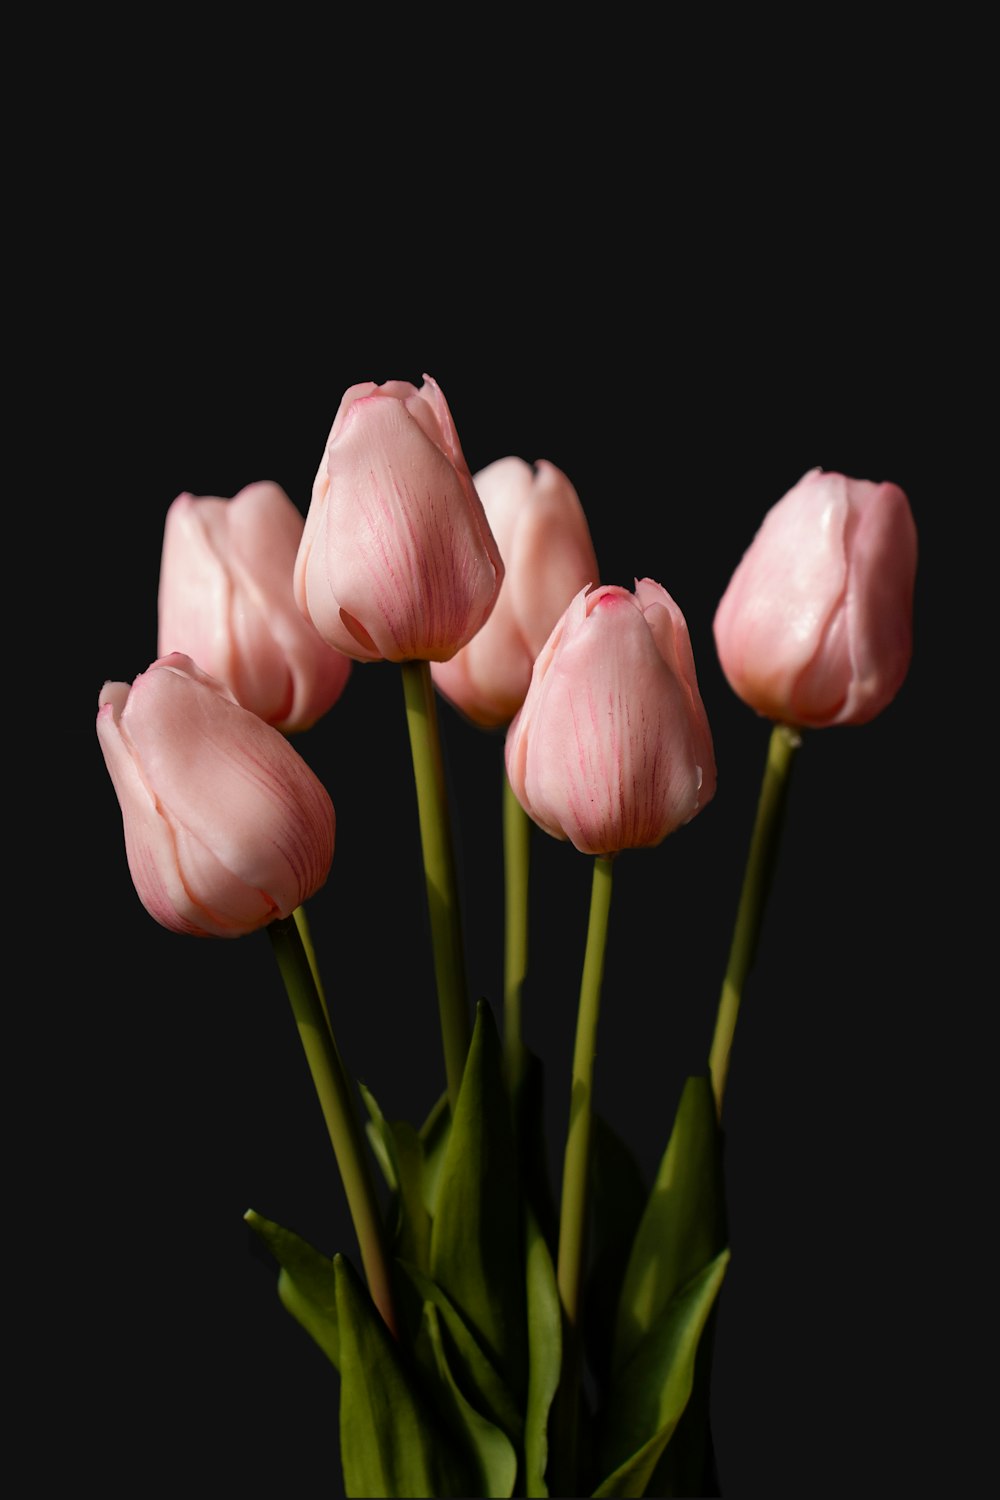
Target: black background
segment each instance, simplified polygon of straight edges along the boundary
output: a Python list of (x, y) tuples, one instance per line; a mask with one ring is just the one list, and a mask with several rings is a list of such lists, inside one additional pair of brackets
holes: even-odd
[[(92, 726), (103, 681), (130, 680), (156, 657), (156, 593), (163, 515), (179, 491), (229, 496), (255, 479), (277, 480), (304, 511), (337, 404), (350, 383), (432, 375), (444, 389), (472, 470), (508, 453), (558, 463), (579, 489), (606, 583), (653, 576), (686, 612), (719, 767), (715, 801), (658, 849), (622, 856), (616, 872), (596, 1074), (596, 1104), (653, 1174), (684, 1076), (704, 1067), (769, 730), (730, 693), (714, 654), (711, 618), (731, 572), (767, 509), (813, 465), (903, 486), (920, 532), (913, 667), (896, 701), (868, 727), (809, 733), (795, 766), (780, 863), (737, 1034), (725, 1122), (733, 1258), (720, 1303), (713, 1408), (721, 1483), (726, 1497), (892, 1493), (976, 1484), (984, 1390), (965, 1375), (985, 1309), (980, 1180), (987, 1067), (967, 858), (979, 835), (968, 534), (993, 515), (977, 460), (987, 406), (968, 355), (984, 339), (981, 247), (961, 180), (917, 145), (904, 151), (887, 104), (869, 188), (829, 142), (809, 177), (793, 163), (773, 182), (736, 135), (707, 148), (711, 168), (661, 170), (654, 150), (628, 175), (567, 160), (549, 136), (549, 178), (517, 179), (531, 155), (456, 186), (423, 138), (388, 156), (406, 191), (373, 228), (365, 213), (385, 157), (365, 157), (357, 131), (316, 154), (329, 168), (303, 181), (288, 132), (278, 155), (223, 108), (180, 145), (162, 119), (137, 179), (120, 153), (128, 121), (112, 110), (66, 151), (40, 243), (48, 280), (30, 356), (53, 416), (33, 452), (58, 566), (41, 580), (65, 605), (60, 667), (48, 666), (41, 690), (46, 744), (62, 765), (59, 798), (47, 800), (31, 971), (45, 1014), (23, 1052), (26, 1245), (19, 1257), (32, 1337), (22, 1380), (31, 1412), (60, 1436), (35, 1452), (40, 1475), (91, 1474), (108, 1494), (206, 1491), (257, 1497), (288, 1487), (339, 1495), (336, 1374), (276, 1300), (276, 1270), (242, 1221), (249, 1207), (356, 1259), (343, 1193), (267, 936), (203, 943), (166, 933), (140, 907), (126, 867), (119, 811)], [(420, 1120), (443, 1086), (410, 761), (396, 667), (356, 666), (342, 700), (297, 746), (328, 786), (339, 816), (335, 864), (310, 913), (343, 1058), (391, 1116)], [(589, 887), (590, 861), (537, 831), (525, 1039), (546, 1061), (553, 1170), (558, 1171)], [(464, 891), (470, 987), (499, 1010), (501, 965), (499, 805), (502, 740), (440, 707)]]

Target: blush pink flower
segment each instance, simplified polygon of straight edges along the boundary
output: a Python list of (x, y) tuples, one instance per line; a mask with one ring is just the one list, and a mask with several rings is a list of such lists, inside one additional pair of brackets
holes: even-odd
[(226, 684), (241, 705), (287, 733), (308, 728), (339, 699), (351, 670), (351, 660), (330, 647), (303, 616), (295, 603), (292, 580), (296, 556), (305, 520), (282, 488), (264, 481), (245, 488), (230, 500), (181, 494), (167, 511), (162, 548), (158, 604), (160, 657), (176, 651), (192, 658), (205, 672)]
[(597, 584), (599, 572), (589, 527), (576, 490), (564, 472), (544, 459), (532, 466), (517, 456), (508, 456), (475, 473), (474, 482), (504, 562), (505, 574), (494, 608), (479, 632), (448, 661), (431, 665), (434, 684), (450, 702), (476, 724), (489, 728), (508, 722), (522, 705), (530, 682), (533, 663), (563, 611), (582, 586)]
[(715, 794), (716, 770), (711, 732), (699, 691), (687, 627), (682, 612), (664, 588), (648, 578), (636, 581), (634, 594), (614, 585), (579, 591), (559, 621), (535, 662), (527, 697), (507, 732), (505, 755), (509, 783), (527, 813), (552, 836), (570, 840), (582, 853), (609, 856), (627, 848), (654, 846), (700, 811)]
[(187, 656), (177, 653), (158, 659), (131, 684), (107, 681), (98, 698), (97, 733), (122, 812), (128, 865), (141, 902), (160, 924), (178, 933), (234, 938), (288, 915), (326, 882), (334, 852), (335, 812), (325, 788), (283, 734), (237, 703), (225, 686), (206, 674)]
[(912, 619), (918, 536), (906, 494), (895, 484), (856, 480), (814, 468), (771, 508), (731, 578), (715, 614), (714, 635), (722, 669), (735, 693), (762, 716), (800, 728), (865, 723), (883, 710), (896, 695), (907, 674), (912, 652)]
[(492, 610), (503, 575), (503, 564), (462, 451), (449, 408), (438, 385), (426, 374), (420, 389), (405, 381), (354, 384), (343, 395), (316, 478), (293, 575), (297, 606), (329, 644), (358, 661), (447, 660), (479, 630)]

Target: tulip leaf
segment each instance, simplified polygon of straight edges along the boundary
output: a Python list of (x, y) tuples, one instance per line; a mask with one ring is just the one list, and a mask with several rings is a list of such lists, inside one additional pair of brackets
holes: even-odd
[(707, 1074), (687, 1078), (676, 1111), (673, 1128), (634, 1239), (622, 1285), (615, 1329), (612, 1368), (617, 1373), (628, 1361), (642, 1339), (681, 1286), (722, 1249), (725, 1242), (724, 1190), (721, 1142), (713, 1090)]
[(339, 1342), (336, 1300), (336, 1287), (332, 1261), (294, 1233), (250, 1210), (243, 1216), (279, 1262), (278, 1293), (282, 1304), (310, 1335), (334, 1365), (339, 1369)]
[(448, 1095), (446, 1090), (438, 1099), (419, 1130), (419, 1135), (423, 1152), (423, 1196), (428, 1213), (432, 1218), (436, 1209), (438, 1187), (451, 1123)]
[(370, 1117), (366, 1127), (373, 1150), (382, 1168), (385, 1179), (392, 1190), (396, 1216), (393, 1245), (400, 1256), (412, 1260), (426, 1269), (429, 1263), (430, 1221), (424, 1198), (423, 1182), (424, 1162), (422, 1145), (417, 1131), (406, 1121), (388, 1122), (370, 1090), (360, 1082), (358, 1087)]
[(420, 1304), (416, 1319), (411, 1315), (410, 1322), (416, 1340), (426, 1303), (432, 1305), (455, 1350), (452, 1366), (465, 1396), (517, 1445), (521, 1444), (524, 1421), (503, 1379), (479, 1344), (468, 1325), (440, 1287), (415, 1265), (399, 1260), (396, 1264), (401, 1274), (398, 1281), (402, 1304), (406, 1307), (407, 1293)]
[(505, 1500), (512, 1495), (517, 1477), (518, 1461), (514, 1448), (505, 1433), (485, 1417), (468, 1401), (457, 1384), (449, 1365), (437, 1309), (432, 1302), (424, 1302), (422, 1335), (429, 1346), (438, 1378), (438, 1389), (449, 1418), (449, 1426), (463, 1433), (477, 1469), (475, 1488), (468, 1492), (489, 1500), (492, 1496)]
[(660, 1458), (666, 1448), (690, 1397), (698, 1344), (728, 1266), (730, 1252), (726, 1248), (685, 1284), (659, 1313), (625, 1365), (615, 1376), (598, 1437), (599, 1471), (607, 1476), (593, 1493), (597, 1496), (635, 1497), (644, 1495)]
[(548, 1459), (548, 1419), (553, 1399), (560, 1379), (562, 1355), (562, 1312), (554, 1266), (546, 1239), (532, 1210), (528, 1207), (526, 1213), (526, 1279), (528, 1334), (528, 1381), (524, 1437), (525, 1459), (525, 1493), (527, 1497), (545, 1497), (549, 1493), (544, 1480)]
[(352, 1497), (429, 1497), (474, 1494), (472, 1466), (446, 1434), (353, 1266), (341, 1254), (334, 1257), (341, 1359), (340, 1424), (341, 1459), (346, 1496)]
[(389, 1188), (394, 1192), (398, 1190), (399, 1184), (394, 1157), (394, 1149), (390, 1128), (373, 1095), (366, 1085), (358, 1081), (358, 1089), (370, 1117), (365, 1127), (366, 1135), (380, 1169)]
[(606, 1388), (610, 1375), (615, 1323), (626, 1267), (648, 1197), (648, 1188), (633, 1153), (607, 1121), (595, 1111), (593, 1118), (591, 1186), (593, 1238), (592, 1261), (584, 1292), (583, 1309), (583, 1329), (588, 1359), (601, 1391)]
[(481, 1000), (441, 1168), (437, 1205), (431, 1232), (431, 1274), (462, 1315), (518, 1400), (524, 1396), (527, 1358), (522, 1206), (509, 1099), (504, 1080), (501, 1049), (492, 1010)]

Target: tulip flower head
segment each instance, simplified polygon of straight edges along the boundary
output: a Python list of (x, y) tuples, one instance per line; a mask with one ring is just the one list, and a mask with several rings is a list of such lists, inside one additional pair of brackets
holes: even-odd
[(492, 610), (503, 575), (503, 563), (461, 448), (450, 410), (438, 385), (426, 374), (420, 389), (405, 381), (354, 384), (343, 395), (316, 478), (293, 573), (297, 606), (330, 645), (359, 661), (447, 660), (479, 630)]
[(335, 812), (325, 788), (281, 732), (238, 704), (228, 689), (179, 652), (157, 660), (131, 684), (107, 681), (98, 698), (97, 733), (122, 812), (128, 865), (141, 902), (160, 924), (178, 933), (234, 938), (287, 916), (326, 882), (334, 852)]
[(508, 456), (475, 473), (474, 482), (506, 569), (495, 607), (478, 633), (447, 662), (432, 665), (433, 683), (454, 706), (482, 728), (508, 723), (525, 699), (534, 661), (569, 602), (583, 586), (597, 584), (599, 571), (587, 521), (577, 493), (567, 476), (552, 463), (541, 459), (533, 467), (519, 457)]
[(555, 837), (569, 840), (583, 853), (608, 857), (626, 848), (654, 846), (700, 811), (715, 794), (716, 772), (712, 737), (699, 691), (687, 627), (681, 610), (663, 587), (649, 578), (636, 581), (634, 594), (615, 585), (581, 590), (571, 601), (536, 660), (524, 704), (508, 728), (505, 749), (507, 776), (518, 800), (534, 821)]
[(856, 480), (814, 468), (771, 508), (731, 578), (715, 614), (714, 634), (721, 667), (735, 693), (762, 716), (799, 728), (865, 723), (883, 710), (896, 695), (908, 671), (912, 649), (912, 616), (917, 554), (917, 532), (906, 494), (895, 484)]
[(182, 494), (170, 506), (165, 520), (158, 599), (160, 657), (176, 652), (192, 657), (207, 674), (225, 683), (241, 705), (287, 733), (308, 728), (339, 699), (351, 670), (351, 660), (326, 644), (296, 606), (292, 582), (295, 561), (305, 519), (282, 488), (272, 483), (257, 483), (245, 488), (231, 500)]

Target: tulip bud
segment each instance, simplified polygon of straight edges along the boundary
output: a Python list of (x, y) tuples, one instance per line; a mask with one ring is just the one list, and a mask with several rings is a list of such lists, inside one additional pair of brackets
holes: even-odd
[(351, 660), (326, 644), (297, 608), (292, 583), (295, 560), (304, 527), (303, 517), (286, 493), (275, 483), (254, 483), (229, 500), (181, 494), (168, 509), (164, 530), (159, 587), (159, 656), (178, 651), (194, 659), (205, 672), (226, 684), (240, 705), (287, 733), (308, 728), (337, 701), (347, 683)]
[(735, 693), (762, 716), (800, 728), (865, 723), (883, 710), (896, 695), (908, 671), (912, 649), (912, 614), (917, 554), (916, 528), (906, 495), (896, 484), (859, 481), (813, 468), (771, 508), (731, 578), (715, 614), (714, 635), (722, 669)]
[(330, 645), (359, 661), (447, 660), (479, 630), (492, 609), (503, 574), (503, 564), (462, 451), (447, 403), (437, 384), (427, 375), (420, 389), (405, 381), (350, 386), (341, 401), (315, 481), (294, 571), (297, 606)]
[(513, 455), (494, 462), (474, 475), (474, 482), (504, 563), (505, 575), (492, 613), (475, 636), (448, 661), (431, 666), (435, 686), (469, 719), (485, 728), (507, 723), (524, 702), (535, 658), (564, 610), (581, 587), (598, 583), (599, 571), (587, 521), (575, 488), (561, 469), (542, 459), (533, 467)]
[(716, 771), (711, 732), (699, 692), (686, 621), (672, 598), (657, 582), (637, 579), (634, 594), (614, 585), (579, 591), (557, 624), (535, 662), (527, 697), (508, 729), (505, 749), (507, 776), (518, 800), (534, 821), (555, 837), (569, 840), (583, 853), (608, 856), (626, 848), (652, 846), (692, 818), (715, 795)]
[(128, 864), (141, 902), (159, 923), (173, 931), (200, 936), (237, 937), (288, 915), (326, 882), (333, 854), (335, 822), (333, 806), (325, 788), (283, 734), (237, 703), (228, 690), (183, 654), (175, 653), (157, 660), (131, 684), (107, 681), (99, 697), (97, 733), (122, 811)]

